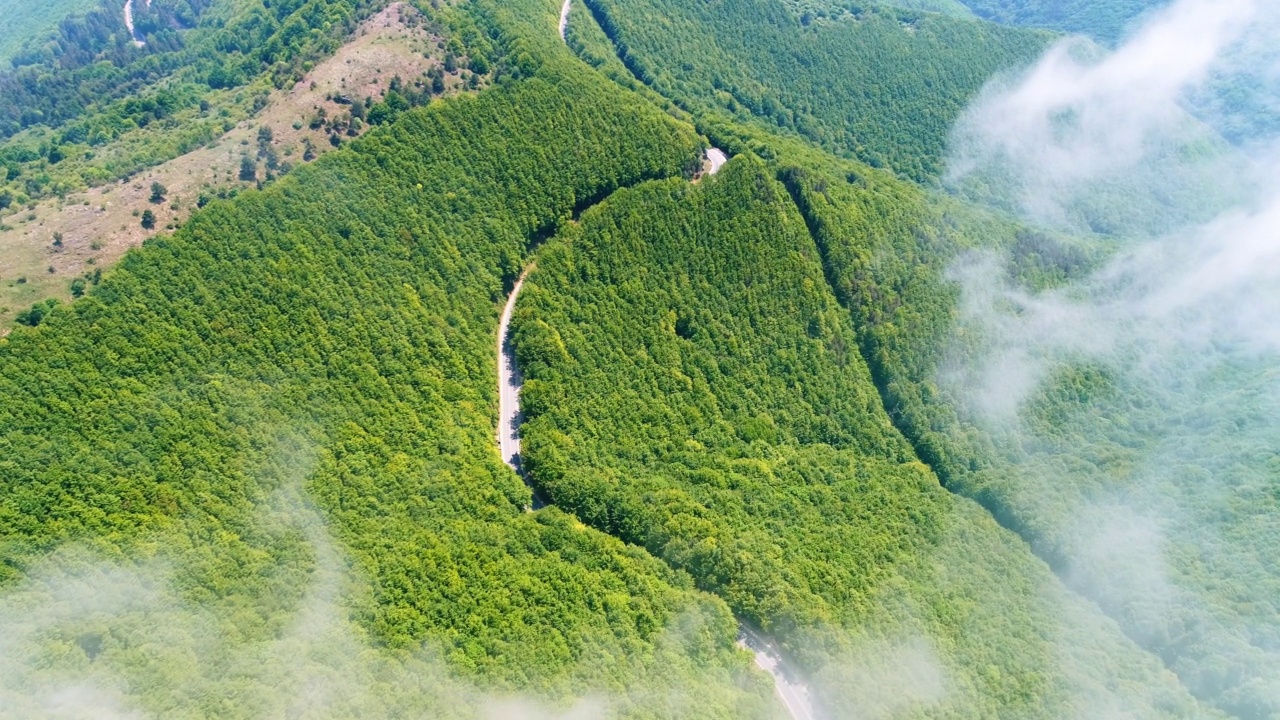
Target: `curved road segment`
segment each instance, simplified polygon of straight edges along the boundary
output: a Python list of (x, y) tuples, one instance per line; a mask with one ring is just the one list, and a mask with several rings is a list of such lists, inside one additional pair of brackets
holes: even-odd
[[(500, 320), (497, 348), (499, 395), (499, 420), (497, 432), (498, 444), (502, 460), (523, 478), (524, 474), (521, 464), (519, 426), (521, 420), (519, 402), (522, 379), (516, 366), (511, 340), (510, 323), (518, 296), (528, 275), (535, 267), (531, 265), (522, 274), (513, 287), (505, 304)], [(754, 653), (756, 665), (773, 677), (777, 696), (793, 720), (816, 720), (808, 688), (783, 660), (771, 641), (745, 625), (741, 624), (738, 645)], [(728, 160), (727, 154), (717, 148), (709, 148), (706, 153), (707, 175), (715, 175)], [(565, 39), (572, 0), (565, 0), (560, 13), (559, 30), (561, 38)], [(535, 496), (535, 508), (540, 504)]]

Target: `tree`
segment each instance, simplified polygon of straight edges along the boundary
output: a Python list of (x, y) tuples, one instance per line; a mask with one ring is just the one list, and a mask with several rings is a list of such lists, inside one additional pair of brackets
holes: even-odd
[(155, 228), (156, 217), (153, 211), (148, 209), (142, 213), (141, 220), (141, 226), (145, 229), (149, 230)]
[(28, 310), (19, 313), (16, 317), (17, 323), (33, 327), (38, 326), (58, 302), (54, 299), (51, 299), (35, 304)]
[(256, 180), (257, 171), (256, 164), (249, 156), (245, 155), (241, 160), (239, 174), (239, 180), (250, 182)]
[(151, 192), (149, 200), (151, 203), (156, 204), (162, 203), (166, 198), (167, 188), (159, 182), (153, 182), (151, 185)]

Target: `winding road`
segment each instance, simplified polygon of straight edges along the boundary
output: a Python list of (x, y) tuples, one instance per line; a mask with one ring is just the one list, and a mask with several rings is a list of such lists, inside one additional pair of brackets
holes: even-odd
[[(497, 355), (499, 402), (499, 419), (496, 438), (502, 460), (528, 483), (521, 461), (521, 444), (519, 428), (522, 419), (519, 398), (523, 382), (513, 352), (510, 324), (519, 295), (527, 278), (536, 266), (531, 264), (523, 272), (514, 285), (505, 303), (500, 319), (496, 351)], [(777, 696), (793, 720), (816, 720), (809, 691), (796, 672), (785, 662), (772, 642), (746, 625), (740, 625), (738, 645), (754, 654), (756, 664), (773, 678)], [(708, 174), (716, 174), (727, 160), (726, 154), (718, 149), (712, 148), (707, 151)], [(545, 504), (535, 492), (532, 509), (538, 509)]]
[[(133, 0), (126, 0), (123, 8), (124, 20), (125, 24), (135, 46), (139, 48), (145, 46), (145, 42), (138, 35), (135, 29), (133, 18)], [(147, 0), (146, 4), (148, 8), (151, 0)]]
[(754, 653), (756, 665), (774, 678), (775, 691), (779, 699), (793, 720), (816, 720), (817, 716), (814, 711), (809, 689), (781, 658), (773, 643), (745, 624), (740, 624), (738, 645)]
[[(501, 315), (497, 343), (497, 356), (499, 395), (499, 419), (496, 437), (502, 460), (528, 483), (521, 461), (521, 444), (519, 430), (521, 418), (519, 399), (522, 382), (512, 346), (510, 324), (518, 297), (526, 279), (536, 266), (531, 264), (522, 273), (509, 294)], [(757, 666), (773, 678), (777, 696), (793, 720), (817, 720), (808, 688), (781, 655), (772, 642), (745, 624), (740, 624), (738, 645), (753, 653)], [(716, 147), (706, 151), (706, 173), (714, 176), (728, 160), (728, 155)], [(565, 0), (561, 11), (559, 29), (561, 39), (565, 39), (572, 0)], [(535, 490), (533, 504), (535, 509), (543, 505)]]
[(718, 148), (714, 148), (707, 149), (706, 157), (710, 165), (707, 173), (712, 175), (716, 174), (719, 170), (728, 160), (726, 153)]

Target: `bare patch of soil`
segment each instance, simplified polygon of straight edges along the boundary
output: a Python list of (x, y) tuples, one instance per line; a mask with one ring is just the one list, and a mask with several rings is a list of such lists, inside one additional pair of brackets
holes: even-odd
[[(120, 182), (96, 188), (0, 215), (0, 336), (7, 334), (17, 313), (46, 298), (70, 300), (72, 280), (109, 267), (149, 235), (177, 227), (191, 215), (201, 194), (212, 197), (232, 189), (252, 187), (269, 177), (264, 155), (275, 155), (279, 173), (333, 149), (331, 133), (345, 141), (367, 129), (348, 132), (351, 103), (382, 98), (395, 77), (407, 86), (425, 80), (425, 73), (444, 64), (444, 39), (428, 32), (419, 12), (398, 1), (365, 21), (349, 42), (292, 88), (272, 93), (266, 106), (254, 117), (239, 124), (213, 143)], [(446, 94), (459, 92), (465, 87), (461, 70), (446, 74)], [(255, 181), (240, 180), (241, 158), (247, 154), (256, 163)], [(142, 228), (140, 217), (148, 209), (157, 217), (154, 231)], [(167, 188), (162, 202), (151, 202), (152, 182)], [(259, 141), (262, 127), (270, 128), (270, 141)], [(320, 114), (325, 120), (313, 129)]]

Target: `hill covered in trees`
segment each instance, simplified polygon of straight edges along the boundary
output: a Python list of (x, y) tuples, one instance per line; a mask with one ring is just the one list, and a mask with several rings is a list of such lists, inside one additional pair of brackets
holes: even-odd
[(1045, 46), (1049, 35), (930, 13), (863, 5), (822, 18), (796, 14), (779, 0), (726, 3), (688, 3), (663, 0), (622, 1), (586, 0), (586, 4), (612, 41), (619, 56), (637, 78), (691, 110), (726, 112), (740, 119), (754, 118), (793, 132), (834, 153), (888, 169), (915, 180), (926, 180), (940, 173), (948, 133), (963, 107), (993, 73), (1029, 63)]
[[(155, 717), (541, 717), (544, 713), (635, 718), (784, 718), (768, 678), (736, 644), (739, 622), (765, 633), (797, 667), (829, 718), (1268, 717), (1275, 575), (1266, 551), (1274, 542), (1267, 363), (1238, 367), (1254, 384), (1194, 373), (1194, 357), (1175, 367), (1197, 392), (1166, 394), (1100, 363), (1068, 362), (1022, 410), (1031, 432), (1003, 434), (980, 422), (946, 373), (983, 353), (993, 331), (968, 316), (956, 261), (1002, 252), (1012, 260), (988, 285), (1039, 294), (1075, 282), (1106, 262), (1115, 245), (1050, 232), (930, 190), (953, 120), (992, 75), (1028, 63), (1053, 36), (969, 19), (953, 2), (912, 3), (917, 9), (758, 0), (735, 3), (589, 0), (572, 7), (567, 45), (558, 40), (556, 0), (475, 0), (420, 9), (450, 29), (449, 55), (482, 62), (491, 80), (471, 96), (382, 100), (377, 129), (259, 189), (208, 202), (177, 230), (153, 238), (70, 302), (0, 341), (0, 705), (39, 717), (78, 697), (96, 708)], [(9, 149), (30, 146), (33, 126), (59, 137), (17, 163), (20, 184), (57, 149), (94, 147), (74, 134), (169, 91), (188, 109), (222, 91), (245, 102), (321, 57), (374, 5), (345, 3), (154, 3), (145, 49), (110, 40), (79, 54), (48, 46), (0, 80), (50, 89), (32, 124), (19, 117)], [(1119, 489), (1186, 510), (1186, 525), (1166, 528), (1178, 592), (1194, 589), (1199, 606), (1101, 581), (1133, 569), (1073, 543), (1098, 494)], [(495, 446), (498, 310), (521, 272), (530, 270), (514, 323), (514, 345), (524, 375), (524, 479), (502, 464)], [(1221, 477), (1231, 493), (1139, 482), (1134, 467), (1153, 452), (1207, 435), (1224, 450), (1212, 462), (1166, 454), (1178, 476)], [(709, 141), (735, 157), (721, 172), (693, 181)], [(1100, 534), (1126, 548), (1158, 533)], [(535, 511), (527, 480), (552, 505)]]
[[(1202, 711), (1163, 668), (1062, 587), (1022, 544), (969, 503), (949, 495), (889, 422), (859, 349), (857, 332), (823, 279), (823, 255), (784, 186), (762, 162), (746, 155), (698, 186), (668, 180), (617, 193), (541, 250), (516, 316), (516, 351), (526, 374), (524, 459), (540, 492), (595, 527), (648, 549), (730, 603), (736, 614), (772, 634), (813, 673), (828, 717), (843, 717), (873, 706), (895, 717), (1003, 714), (1057, 719), (1086, 698), (1097, 707), (1128, 703), (1144, 717), (1195, 717)], [(882, 217), (910, 211), (918, 196), (903, 191), (881, 201)], [(853, 184), (849, 193), (874, 196), (873, 189)]]
[[(407, 114), (395, 124), (260, 192), (209, 205), (173, 236), (157, 238), (129, 258), (87, 298), (4, 340), (0, 350), (5, 402), (0, 410), (4, 492), (0, 516), (5, 586), (30, 582), (49, 552), (69, 544), (86, 547), (90, 559), (155, 557), (170, 566), (181, 599), (210, 609), (215, 625), (251, 648), (287, 628), (318, 571), (317, 546), (287, 516), (272, 530), (272, 504), (294, 492), (310, 498), (364, 588), (340, 612), (380, 647), (437, 649), (450, 670), (493, 686), (555, 694), (623, 691), (622, 714), (639, 717), (696, 696), (695, 716), (768, 717), (768, 691), (733, 646), (736, 628), (724, 605), (694, 590), (687, 576), (554, 510), (528, 515), (529, 491), (498, 459), (491, 442), (496, 402), (492, 349), (498, 308), (533, 238), (581, 204), (642, 179), (682, 175), (697, 161), (699, 140), (690, 130), (595, 77), (543, 67), (543, 74), (482, 95)], [(217, 707), (250, 717), (260, 688), (198, 662), (157, 684), (158, 661), (127, 632), (109, 629), (44, 672), (26, 672), (14, 696), (31, 697), (87, 657), (142, 710), (161, 713), (176, 686), (202, 688), (181, 711), (199, 717)], [(83, 628), (47, 627), (33, 640), (38, 648)]]
[(10, 59), (25, 43), (55, 28), (59, 21), (78, 10), (88, 7), (90, 3), (83, 0), (64, 0), (55, 2), (33, 3), (7, 2), (0, 16), (0, 67), (7, 67)]
[(1086, 35), (1107, 43), (1116, 43), (1147, 12), (1169, 4), (1168, 0), (1068, 0), (1057, 2), (1044, 2), (1037, 0), (963, 0), (964, 4), (977, 16), (987, 20), (1008, 24), (1044, 28)]

